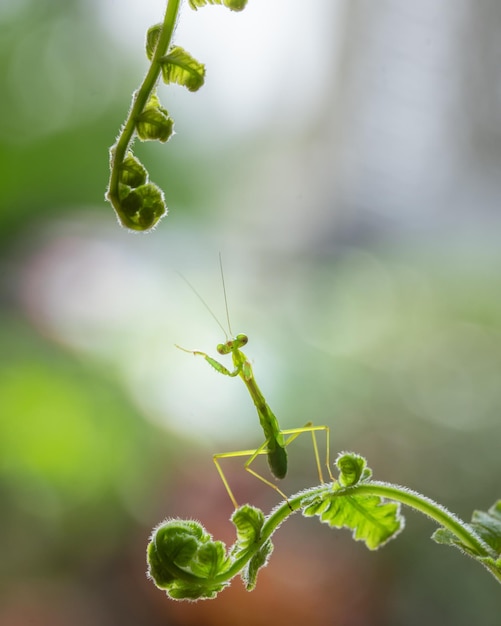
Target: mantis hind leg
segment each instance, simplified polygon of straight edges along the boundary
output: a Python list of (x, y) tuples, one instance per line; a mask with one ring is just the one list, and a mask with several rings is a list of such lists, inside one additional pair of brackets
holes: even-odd
[(276, 485), (254, 470), (250, 466), (257, 456), (261, 455), (268, 454), (267, 446), (269, 441), (267, 439), (260, 447), (254, 450), (248, 450), (232, 452), (219, 453), (213, 455), (213, 460), (220, 477), (233, 504), (236, 510), (239, 506), (221, 466), (219, 462), (220, 459), (247, 456), (250, 458), (244, 463), (244, 469), (256, 478), (276, 491), (282, 498), (288, 502), (288, 499), (285, 493)]
[(314, 426), (312, 422), (308, 422), (302, 427), (291, 429), (282, 430), (281, 434), (285, 436), (285, 446), (287, 446), (303, 433), (311, 432), (312, 443), (317, 470), (320, 482), (324, 483), (322, 468), (316, 435), (317, 432), (322, 431), (325, 433), (326, 442), (325, 465), (329, 478), (333, 483), (335, 479), (332, 474), (330, 466), (330, 428), (325, 425)]
[[(224, 458), (243, 457), (249, 457), (244, 465), (244, 469), (256, 478), (273, 489), (288, 503), (287, 495), (276, 485), (253, 469), (251, 465), (258, 455), (268, 455), (268, 439), (261, 446), (254, 450), (248, 450), (232, 452), (218, 453), (213, 456), (214, 463), (227, 492), (235, 508), (238, 508), (238, 504), (219, 461)], [(307, 432), (311, 433), (316, 466), (320, 482), (324, 483), (322, 468), (316, 435), (317, 432), (321, 431), (325, 432), (326, 442), (326, 447), (325, 464), (329, 477), (332, 482), (335, 480), (330, 469), (330, 431), (329, 427), (324, 425), (318, 426), (314, 426), (311, 422), (307, 422), (303, 427), (279, 431), (285, 438), (284, 447), (286, 447), (302, 434)]]

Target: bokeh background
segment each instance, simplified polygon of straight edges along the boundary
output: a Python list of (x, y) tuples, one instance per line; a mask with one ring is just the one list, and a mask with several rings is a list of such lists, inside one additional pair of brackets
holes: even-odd
[[(331, 454), (350, 449), (367, 456), (376, 478), (406, 485), (436, 499), (467, 520), (474, 508), (486, 509), (500, 497), (501, 321), (500, 221), (501, 181), (501, 3), (490, 1), (253, 0), (240, 15), (212, 6), (195, 13), (184, 7), (175, 40), (208, 66), (206, 87), (193, 95), (176, 86), (160, 88), (161, 101), (175, 119), (177, 134), (167, 145), (136, 145), (136, 152), (165, 193), (170, 213), (150, 235), (134, 235), (120, 228), (103, 198), (108, 176), (108, 153), (147, 65), (144, 49), (145, 30), (163, 17), (164, 0), (1, 0), (0, 11), (0, 623), (8, 626), (246, 624), (418, 625), (499, 624), (499, 587), (481, 567), (450, 549), (431, 543), (432, 523), (408, 511), (406, 532), (380, 552), (370, 553), (347, 534), (295, 516), (277, 532), (275, 553), (251, 595), (237, 581), (213, 602), (174, 603), (145, 579), (145, 549), (151, 528), (167, 516), (198, 518), (216, 537), (232, 543), (231, 505), (212, 465), (212, 453), (258, 446), (262, 437), (251, 400), (240, 381), (219, 376), (203, 362), (175, 349), (174, 344), (213, 352), (223, 333), (181, 277), (185, 276), (225, 325), (226, 319), (217, 255), (222, 252), (232, 330), (250, 334), (248, 349), (258, 381), (284, 428), (299, 426), (309, 420), (332, 427)], [(243, 475), (240, 465), (228, 461), (226, 468), (238, 498), (268, 509), (277, 502), (276, 494)], [(317, 482), (307, 439), (291, 448), (290, 476), (282, 487), (289, 492)]]

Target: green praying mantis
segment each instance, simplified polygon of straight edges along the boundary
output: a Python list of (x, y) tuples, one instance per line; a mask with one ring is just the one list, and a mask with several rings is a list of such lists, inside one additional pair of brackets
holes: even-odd
[(330, 480), (334, 480), (330, 469), (329, 452), (329, 426), (314, 426), (312, 422), (308, 422), (302, 427), (282, 430), (275, 415), (266, 401), (256, 381), (251, 364), (241, 348), (249, 342), (246, 333), (233, 336), (229, 319), (226, 291), (221, 260), (220, 256), (220, 266), (228, 327), (231, 337), (229, 338), (224, 328), (203, 299), (188, 281), (187, 283), (204, 305), (226, 335), (227, 341), (217, 345), (217, 353), (222, 356), (231, 354), (234, 368), (230, 369), (204, 352), (197, 350), (189, 350), (176, 344), (177, 348), (194, 355), (202, 357), (219, 373), (232, 378), (239, 376), (243, 381), (254, 403), (265, 438), (264, 442), (256, 449), (213, 454), (213, 461), (234, 507), (238, 509), (238, 504), (220, 463), (220, 459), (238, 457), (249, 457), (243, 466), (245, 470), (276, 491), (288, 502), (287, 496), (279, 487), (253, 469), (251, 465), (259, 455), (266, 455), (271, 473), (276, 479), (282, 479), (287, 475), (288, 463), (287, 446), (300, 435), (307, 432), (311, 433), (316, 465), (320, 482), (324, 483), (316, 436), (316, 432), (323, 431), (326, 437), (326, 457), (325, 461)]

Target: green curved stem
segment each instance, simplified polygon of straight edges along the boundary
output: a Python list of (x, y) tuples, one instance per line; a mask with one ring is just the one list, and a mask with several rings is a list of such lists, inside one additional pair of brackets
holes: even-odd
[[(345, 497), (349, 494), (358, 494), (378, 496), (406, 505), (422, 513), (453, 533), (460, 541), (464, 545), (480, 556), (497, 558), (495, 552), (475, 533), (471, 527), (445, 508), (427, 497), (407, 488), (378, 481), (371, 481), (333, 491), (334, 495), (340, 497)], [(268, 540), (287, 517), (293, 513), (301, 509), (304, 499), (322, 495), (329, 492), (332, 497), (332, 485), (323, 485), (300, 492), (274, 509), (267, 518), (263, 526), (259, 544), (232, 563), (230, 568), (220, 575), (216, 580), (222, 582), (230, 579), (239, 573), (261, 546)], [(501, 574), (489, 568), (488, 569), (501, 583)]]
[(111, 171), (109, 185), (106, 196), (118, 213), (121, 209), (118, 192), (120, 168), (135, 133), (135, 121), (142, 112), (150, 96), (156, 85), (160, 75), (161, 69), (160, 59), (165, 55), (171, 41), (178, 15), (181, 0), (168, 0), (162, 28), (149, 69), (137, 91), (134, 92), (131, 107), (129, 113), (116, 142), (110, 149), (110, 163)]
[[(345, 528), (352, 531), (354, 539), (365, 543), (372, 551), (398, 535), (404, 524), (399, 505), (408, 506), (432, 519), (440, 528), (432, 537), (439, 543), (456, 547), (479, 562), (501, 583), (501, 561), (499, 552), (499, 516), (501, 500), (486, 512), (474, 512), (472, 524), (468, 524), (433, 500), (408, 488), (379, 481), (371, 481), (365, 459), (354, 453), (343, 453), (336, 461), (340, 474), (338, 480), (299, 492), (277, 506), (266, 518), (260, 509), (245, 504), (234, 512), (232, 519), (237, 531), (237, 541), (228, 549), (219, 541), (213, 541), (212, 537), (199, 523), (181, 520), (168, 520), (154, 531), (148, 549), (149, 576), (174, 599), (212, 598), (224, 588), (233, 577), (240, 573), (249, 591), (255, 587), (258, 570), (266, 564), (272, 549), (271, 537), (288, 516), (299, 510), (307, 517), (315, 516), (333, 528)], [(187, 564), (187, 557), (193, 561)]]
[(453, 533), (465, 545), (481, 556), (496, 556), (491, 549), (473, 530), (470, 526), (440, 504), (425, 496), (407, 488), (378, 481), (372, 481), (347, 488), (343, 493), (347, 490), (361, 494), (376, 495), (404, 504), (422, 513)]

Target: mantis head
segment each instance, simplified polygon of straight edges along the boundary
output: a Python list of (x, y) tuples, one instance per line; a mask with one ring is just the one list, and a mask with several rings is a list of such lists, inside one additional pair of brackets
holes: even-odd
[(236, 337), (230, 340), (223, 344), (218, 344), (217, 348), (217, 352), (222, 355), (225, 355), (240, 349), (248, 343), (248, 339), (247, 335), (243, 334), (238, 334)]

